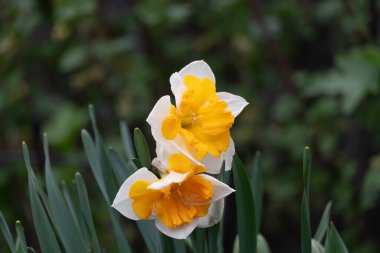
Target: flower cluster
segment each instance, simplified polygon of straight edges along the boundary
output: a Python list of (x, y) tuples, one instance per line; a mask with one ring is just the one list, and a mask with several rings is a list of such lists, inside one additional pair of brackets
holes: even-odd
[(171, 75), (170, 79), (171, 89), (175, 98), (175, 105), (171, 104), (170, 96), (163, 96), (156, 104), (147, 119), (151, 127), (152, 134), (156, 142), (156, 150), (157, 156), (152, 163), (160, 172), (161, 179), (146, 168), (141, 168), (129, 177), (122, 185), (113, 202), (113, 207), (126, 217), (135, 220), (155, 219), (156, 227), (163, 233), (173, 238), (184, 239), (197, 227), (209, 227), (219, 222), (222, 217), (224, 206), (223, 198), (235, 191), (227, 185), (206, 173), (219, 174), (224, 161), (226, 170), (230, 170), (233, 156), (235, 152), (234, 143), (230, 136), (230, 130), (236, 118), (248, 103), (241, 97), (225, 92), (216, 92), (215, 77), (209, 66), (203, 61), (195, 61), (186, 66), (182, 70)]

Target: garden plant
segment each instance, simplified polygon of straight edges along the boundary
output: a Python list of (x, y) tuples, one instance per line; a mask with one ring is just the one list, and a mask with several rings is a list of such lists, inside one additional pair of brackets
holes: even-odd
[[(140, 129), (135, 127), (132, 137), (125, 122), (120, 123), (121, 141), (124, 149), (120, 152), (105, 144), (98, 128), (93, 105), (89, 105), (89, 115), (92, 127), (92, 135), (84, 128), (81, 133), (84, 150), (93, 175), (105, 203), (109, 221), (112, 227), (112, 240), (116, 243), (118, 252), (133, 252), (127, 236), (132, 224), (123, 222), (128, 218), (136, 221), (139, 233), (144, 242), (138, 252), (175, 252), (218, 253), (225, 252), (224, 239), (233, 241), (233, 253), (271, 253), (271, 247), (261, 230), (264, 214), (263, 209), (263, 187), (265, 179), (262, 166), (262, 156), (259, 151), (255, 154), (252, 169), (248, 170), (235, 151), (235, 143), (229, 132), (246, 106), (253, 106), (242, 97), (218, 90), (217, 81), (209, 65), (204, 61), (194, 61), (170, 76), (169, 81), (174, 97), (164, 96), (159, 99), (147, 118), (155, 143), (149, 143)], [(48, 135), (44, 134), (42, 139), (45, 159), (43, 175), (37, 175), (32, 165), (27, 144), (23, 141), (22, 146), (28, 178), (28, 193), (35, 232), (38, 238), (39, 250), (29, 247), (27, 236), (20, 221), (15, 221), (15, 229), (9, 228), (2, 213), (0, 213), (0, 229), (10, 251), (14, 253), (41, 252), (45, 253), (66, 252), (72, 253), (93, 252), (110, 252), (98, 238), (99, 230), (93, 219), (94, 210), (91, 205), (92, 200), (88, 193), (85, 178), (79, 173), (74, 174), (72, 182), (60, 184), (54, 176), (50, 160)], [(330, 217), (332, 202), (327, 203), (316, 230), (312, 231), (310, 216), (310, 184), (312, 180), (312, 150), (306, 146), (303, 151), (303, 164), (299, 164), (298, 172), (303, 176), (303, 193), (299, 203), (300, 217), (300, 247), (302, 253), (344, 253), (349, 252)], [(237, 223), (237, 234), (232, 237), (226, 226), (226, 222)], [(236, 205), (236, 216), (226, 215), (224, 209), (229, 205)], [(235, 195), (235, 203), (228, 200), (230, 195)], [(150, 153), (151, 147), (155, 147), (155, 153)]]

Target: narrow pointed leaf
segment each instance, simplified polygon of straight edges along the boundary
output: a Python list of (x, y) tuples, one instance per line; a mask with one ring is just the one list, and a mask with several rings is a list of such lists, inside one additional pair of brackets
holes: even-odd
[(64, 199), (63, 195), (58, 186), (53, 175), (51, 170), (49, 154), (48, 147), (48, 142), (46, 134), (44, 136), (45, 169), (45, 181), (47, 189), (49, 202), (51, 208), (52, 214), (52, 218), (54, 226), (61, 240), (63, 245), (67, 252), (87, 252), (86, 244), (78, 225), (75, 221)]
[(20, 221), (16, 221), (16, 225), (15, 223), (16, 228), (17, 238), (16, 245), (16, 249), (18, 253), (27, 253), (27, 245), (24, 232), (24, 229)]
[(115, 176), (117, 180), (120, 185), (131, 175), (135, 172), (135, 170), (130, 164), (125, 162), (121, 156), (112, 148), (109, 148), (110, 160)]
[(132, 252), (130, 248), (129, 244), (125, 237), (121, 226), (120, 223), (118, 214), (110, 207), (108, 207), (108, 210), (111, 218), (111, 222), (115, 233), (116, 238), (116, 242), (118, 246), (119, 250), (119, 252), (127, 253), (131, 253)]
[(328, 228), (328, 224), (329, 224), (331, 209), (332, 203), (333, 202), (329, 201), (325, 208), (321, 219), (315, 234), (313, 238), (319, 242), (321, 242)]
[(98, 128), (97, 125), (94, 109), (92, 105), (90, 105), (89, 108), (89, 113), (95, 139), (95, 146), (97, 162), (99, 164), (101, 173), (103, 178), (104, 185), (107, 196), (108, 194), (108, 199), (112, 199), (116, 194), (115, 180), (114, 179), (112, 169), (109, 160), (107, 152)]
[(82, 139), (87, 157), (90, 164), (90, 167), (93, 173), (97, 183), (104, 197), (108, 204), (112, 203), (111, 202), (107, 192), (101, 167), (98, 158), (95, 145), (92, 139), (86, 130), (82, 130)]
[(307, 146), (304, 150), (303, 163), (303, 171), (304, 189), (302, 202), (301, 213), (301, 253), (311, 253), (311, 227), (310, 223), (309, 200), (309, 193), (310, 179), (311, 159), (311, 155), (310, 150)]
[(317, 240), (313, 239), (312, 240), (312, 253), (325, 253), (325, 249), (324, 248)]
[(53, 252), (56, 253), (60, 253), (61, 251), (53, 229), (47, 216), (47, 214), (38, 195), (37, 191), (36, 180), (30, 161), (28, 149), (26, 144), (24, 141), (23, 147), (24, 158), (28, 173), (29, 193), (33, 219), (38, 239), (41, 249), (42, 253), (49, 253)]
[(349, 252), (342, 239), (336, 229), (333, 223), (330, 223), (330, 226), (328, 232), (327, 230), (327, 235), (325, 245), (325, 252), (328, 253), (349, 253)]
[(193, 251), (196, 253), (207, 253), (208, 249), (207, 242), (207, 230), (203, 228), (196, 228), (192, 233), (190, 236), (193, 248)]
[(63, 195), (67, 205), (73, 217), (75, 222), (78, 226), (81, 231), (82, 234), (85, 242), (88, 242), (88, 237), (89, 239), (88, 233), (85, 222), (81, 217), (79, 209), (74, 205), (73, 199), (72, 199), (69, 191), (65, 183), (63, 183), (62, 188)]
[(140, 168), (144, 167), (141, 161), (137, 158), (132, 158), (132, 160), (131, 161), (136, 168)]
[(186, 247), (185, 240), (176, 240), (174, 239), (175, 252), (178, 253), (186, 253)]
[(83, 216), (91, 234), (93, 248), (94, 252), (98, 253), (102, 252), (101, 251), (95, 228), (93, 221), (90, 205), (88, 197), (87, 189), (86, 187), (83, 179), (79, 173), (76, 173), (76, 190), (80, 206)]
[(222, 234), (221, 227), (221, 222), (219, 222), (219, 223), (211, 227), (207, 228), (208, 247), (208, 252), (221, 253), (222, 253), (222, 241), (221, 232)]
[(129, 160), (135, 157), (136, 157), (136, 155), (134, 149), (134, 144), (133, 146), (131, 135), (128, 126), (125, 121), (121, 121), (120, 124), (120, 130), (122, 138), (122, 140), (126, 156), (128, 159)]
[[(92, 105), (89, 105), (89, 113), (93, 130), (95, 137), (95, 145), (92, 143), (86, 145), (90, 147), (90, 157), (88, 154), (88, 159), (90, 163), (93, 172), (97, 180), (97, 182), (103, 193), (108, 205), (108, 210), (115, 235), (116, 241), (120, 252), (131, 252), (129, 244), (125, 237), (118, 217), (119, 217), (111, 207), (112, 200), (116, 194), (116, 184), (111, 164), (102, 139), (97, 126), (94, 110)], [(87, 132), (88, 137), (85, 138), (89, 140), (89, 136)]]
[(253, 196), (251, 189), (250, 183), (247, 176), (246, 169), (236, 154), (233, 160), (233, 176), (235, 189), (237, 216), (238, 225), (239, 247), (239, 253), (256, 253), (257, 248), (256, 233), (256, 214)]
[(176, 249), (175, 247), (174, 240), (171, 238), (161, 233), (160, 234), (161, 253), (176, 253)]
[(142, 132), (139, 128), (135, 128), (134, 133), (134, 137), (135, 145), (138, 157), (140, 161), (142, 166), (145, 167), (150, 168), (151, 166), (151, 157), (148, 144)]
[(145, 243), (148, 248), (149, 252), (153, 253), (158, 252), (159, 252), (160, 246), (160, 239), (159, 235), (160, 233), (157, 228), (156, 228), (153, 220), (139, 220), (141, 221), (136, 221), (139, 229), (144, 239)]
[(0, 211), (0, 230), (1, 230), (6, 241), (8, 245), (8, 246), (12, 253), (17, 253), (15, 246), (15, 244), (11, 233), (4, 217), (2, 213)]
[(308, 196), (309, 196), (310, 181), (311, 175), (310, 176), (311, 170), (311, 152), (309, 147), (305, 147), (303, 157), (303, 170), (304, 188)]
[(254, 197), (256, 213), (256, 219), (257, 233), (260, 231), (261, 221), (262, 204), (263, 188), (263, 175), (261, 165), (261, 156), (260, 152), (256, 152), (253, 168), (252, 182), (251, 184)]

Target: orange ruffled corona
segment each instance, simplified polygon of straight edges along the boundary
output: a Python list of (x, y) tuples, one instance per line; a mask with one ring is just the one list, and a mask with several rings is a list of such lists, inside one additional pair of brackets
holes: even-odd
[(175, 228), (184, 224), (192, 221), (197, 218), (203, 217), (208, 213), (208, 209), (210, 205), (213, 194), (213, 188), (210, 182), (201, 176), (197, 175), (191, 175), (182, 182), (180, 183), (173, 183), (166, 187), (161, 189), (155, 190), (148, 189), (150, 183), (146, 181), (140, 180), (134, 183), (130, 189), (129, 196), (133, 201), (132, 206), (136, 214), (142, 219), (148, 219), (152, 214), (153, 208), (158, 219), (166, 226), (171, 228)]
[[(169, 157), (169, 166), (166, 170), (178, 173), (186, 174), (182, 182), (172, 183), (162, 188), (156, 189), (149, 189), (150, 185), (155, 184), (142, 180), (137, 181), (130, 187), (129, 196), (132, 201), (132, 207), (136, 214), (142, 219), (148, 219), (152, 214), (153, 210), (160, 221), (168, 227), (173, 228), (192, 221), (197, 218), (203, 217), (208, 213), (208, 209), (210, 205), (213, 194), (213, 187), (210, 182), (200, 175), (195, 175), (205, 171), (204, 167), (199, 165), (195, 165), (185, 156), (181, 154), (175, 154)], [(164, 178), (158, 181), (166, 180)]]

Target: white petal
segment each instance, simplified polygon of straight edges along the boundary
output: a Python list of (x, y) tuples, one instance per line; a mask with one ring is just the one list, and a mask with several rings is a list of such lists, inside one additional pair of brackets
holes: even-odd
[(196, 61), (192, 62), (183, 68), (179, 73), (179, 74), (182, 78), (183, 79), (185, 75), (191, 75), (195, 76), (199, 78), (206, 78), (206, 77), (210, 79), (215, 83), (215, 77), (211, 69), (207, 63), (202, 60), (198, 61)]
[(235, 153), (235, 147), (234, 142), (231, 137), (230, 139), (230, 143), (228, 148), (226, 152), (222, 153), (222, 155), (221, 155), (225, 161), (225, 170), (227, 171), (231, 170), (232, 165), (233, 157)]
[(150, 113), (147, 119), (147, 121), (150, 125), (152, 130), (152, 134), (156, 141), (159, 141), (164, 140), (161, 129), (163, 120), (168, 116), (170, 115), (170, 109), (171, 105), (170, 96), (167, 95), (160, 98)]
[(168, 167), (164, 165), (162, 161), (163, 160), (161, 160), (157, 157), (153, 159), (152, 162), (152, 166), (156, 168), (160, 171), (164, 173), (167, 172), (166, 167)]
[(136, 181), (140, 180), (144, 180), (149, 182), (153, 182), (157, 180), (157, 177), (151, 172), (146, 168), (141, 168), (134, 173), (128, 178), (126, 179), (120, 188), (113, 202), (112, 207), (119, 211), (120, 213), (126, 217), (134, 220), (138, 220), (140, 219), (134, 211), (132, 207), (132, 202), (130, 198), (129, 197), (129, 192), (131, 187)]
[(184, 174), (171, 171), (169, 174), (160, 180), (155, 182), (148, 186), (148, 189), (157, 190), (164, 188), (168, 186), (173, 183), (179, 183), (183, 182), (186, 178), (188, 174), (189, 173)]
[(198, 219), (198, 222), (197, 227), (207, 228), (216, 224), (221, 220), (223, 216), (224, 206), (224, 199), (221, 199), (217, 201), (212, 203), (211, 204), (207, 215), (203, 217)]
[(219, 174), (221, 170), (221, 167), (223, 163), (224, 160), (225, 162), (225, 170), (227, 171), (231, 170), (232, 165), (233, 157), (235, 153), (235, 147), (232, 138), (230, 138), (230, 143), (228, 148), (225, 153), (224, 151), (220, 157), (215, 157), (209, 154), (206, 155), (200, 162), (207, 168), (207, 172), (211, 174)]
[(200, 174), (213, 185), (214, 191), (212, 199), (211, 202), (217, 201), (225, 197), (234, 192), (236, 191), (230, 187), (226, 184), (222, 182), (211, 176), (204, 174)]
[(197, 225), (197, 220), (193, 221), (194, 222), (187, 223), (176, 228), (175, 229), (171, 228), (168, 227), (163, 224), (157, 219), (156, 218), (155, 224), (158, 229), (164, 234), (170, 237), (177, 239), (186, 239), (191, 233), (195, 228)]
[(199, 165), (203, 165), (203, 164), (196, 160), (190, 153), (190, 152), (184, 143), (180, 140), (181, 138), (182, 137), (178, 136), (172, 141), (166, 141), (158, 142), (156, 148), (157, 157), (160, 161), (163, 167), (165, 168), (169, 166), (168, 160), (171, 155), (175, 154), (180, 153), (184, 155), (195, 164)]
[(231, 111), (234, 117), (237, 117), (241, 112), (249, 103), (243, 98), (239, 96), (226, 92), (218, 92), (217, 94), (220, 100), (222, 100), (226, 101), (228, 105), (227, 109)]
[(176, 72), (172, 74), (169, 81), (170, 81), (172, 93), (174, 94), (177, 108), (180, 108), (180, 104), (182, 99), (182, 95), (184, 91), (185, 92), (187, 88), (184, 83), (182, 78), (178, 72)]
[(201, 161), (201, 162), (206, 168), (208, 173), (213, 174), (219, 174), (221, 170), (221, 167), (223, 163), (223, 158), (222, 154), (220, 157), (215, 157), (209, 154), (207, 154)]

